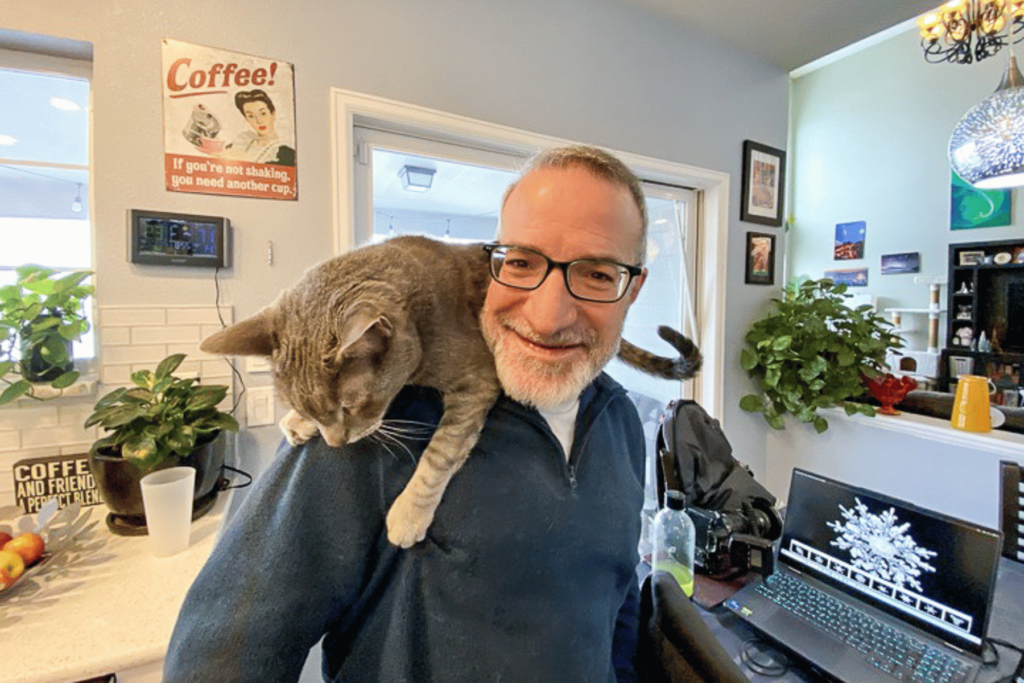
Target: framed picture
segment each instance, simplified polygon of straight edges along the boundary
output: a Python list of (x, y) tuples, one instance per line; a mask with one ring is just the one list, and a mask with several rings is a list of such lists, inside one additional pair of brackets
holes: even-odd
[(836, 224), (834, 250), (834, 260), (863, 259), (866, 233), (866, 221), (855, 221)]
[(868, 285), (868, 268), (858, 268), (856, 269), (847, 269), (825, 270), (824, 277), (830, 279), (837, 284), (845, 284), (851, 287), (863, 287)]
[(984, 251), (963, 251), (959, 252), (959, 265), (963, 266), (968, 265), (976, 265), (982, 263), (985, 255)]
[(742, 195), (740, 211), (740, 220), (772, 226), (781, 226), (783, 222), (783, 206), (786, 152), (748, 140), (743, 142), (743, 162)]
[(775, 253), (775, 236), (771, 234), (748, 232), (746, 247), (746, 267), (745, 284), (774, 285)]
[(907, 273), (918, 273), (920, 270), (920, 252), (912, 252), (910, 253), (886, 254), (881, 255), (881, 274)]

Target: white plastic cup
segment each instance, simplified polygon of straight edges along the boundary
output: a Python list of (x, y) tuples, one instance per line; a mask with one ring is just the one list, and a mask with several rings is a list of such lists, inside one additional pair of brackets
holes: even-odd
[(192, 517), (192, 511), (196, 470), (191, 467), (174, 467), (147, 474), (140, 481), (148, 532), (153, 554), (157, 557), (168, 557), (180, 552), (188, 547)]

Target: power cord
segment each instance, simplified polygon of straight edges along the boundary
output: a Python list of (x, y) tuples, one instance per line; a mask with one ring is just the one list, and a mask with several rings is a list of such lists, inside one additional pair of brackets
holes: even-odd
[(992, 638), (986, 638), (984, 642), (992, 651), (993, 657), (991, 661), (985, 660), (983, 662), (985, 666), (996, 666), (999, 661), (999, 654), (994, 645), (998, 645), (1018, 653), (1020, 656), (1013, 673), (998, 680), (996, 683), (1024, 683), (1024, 649), (1020, 646), (1014, 644), (1000, 639)]
[[(231, 408), (230, 413), (235, 414), (246, 392), (246, 386), (242, 375), (237, 368), (235, 361), (223, 356), (224, 362), (228, 364), (234, 376), (237, 380), (241, 388)], [(221, 311), (221, 293), (219, 279), (219, 272), (222, 267), (216, 266), (214, 273), (215, 295), (215, 307), (222, 329), (227, 327)]]

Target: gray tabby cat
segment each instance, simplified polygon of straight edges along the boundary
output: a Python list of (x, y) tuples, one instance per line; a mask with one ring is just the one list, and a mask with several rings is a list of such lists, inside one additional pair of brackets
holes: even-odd
[[(394, 502), (387, 516), (388, 539), (395, 545), (408, 548), (424, 538), (448, 482), (468, 456), (501, 389), (492, 356), (482, 336), (478, 320), (489, 281), (488, 256), (478, 245), (453, 245), (420, 237), (399, 237), (335, 257), (309, 269), (299, 282), (254, 316), (207, 337), (200, 345), (202, 351), (227, 355), (258, 355), (271, 357), (277, 394), (293, 407), (280, 424), (291, 444), (304, 442), (319, 432), (329, 445), (338, 446), (356, 441), (381, 430), (386, 409), (402, 387), (408, 384), (434, 387), (443, 393), (444, 414), (405, 489)], [(683, 355), (678, 359), (659, 358), (623, 341), (618, 356), (633, 367), (668, 378), (684, 379), (695, 375), (701, 363), (700, 353), (687, 338), (664, 326), (658, 332)]]

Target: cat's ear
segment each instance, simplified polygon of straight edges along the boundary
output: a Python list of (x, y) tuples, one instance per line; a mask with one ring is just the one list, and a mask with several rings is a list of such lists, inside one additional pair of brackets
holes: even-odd
[(370, 355), (384, 350), (394, 330), (393, 325), (378, 307), (368, 303), (357, 303), (346, 312), (340, 329), (336, 335), (330, 348), (325, 351), (322, 361), (327, 364), (339, 364), (346, 355)]
[(210, 353), (239, 356), (271, 356), (275, 345), (275, 336), (273, 332), (273, 318), (271, 309), (264, 309), (250, 318), (228, 327), (204, 339), (200, 344), (200, 350)]

